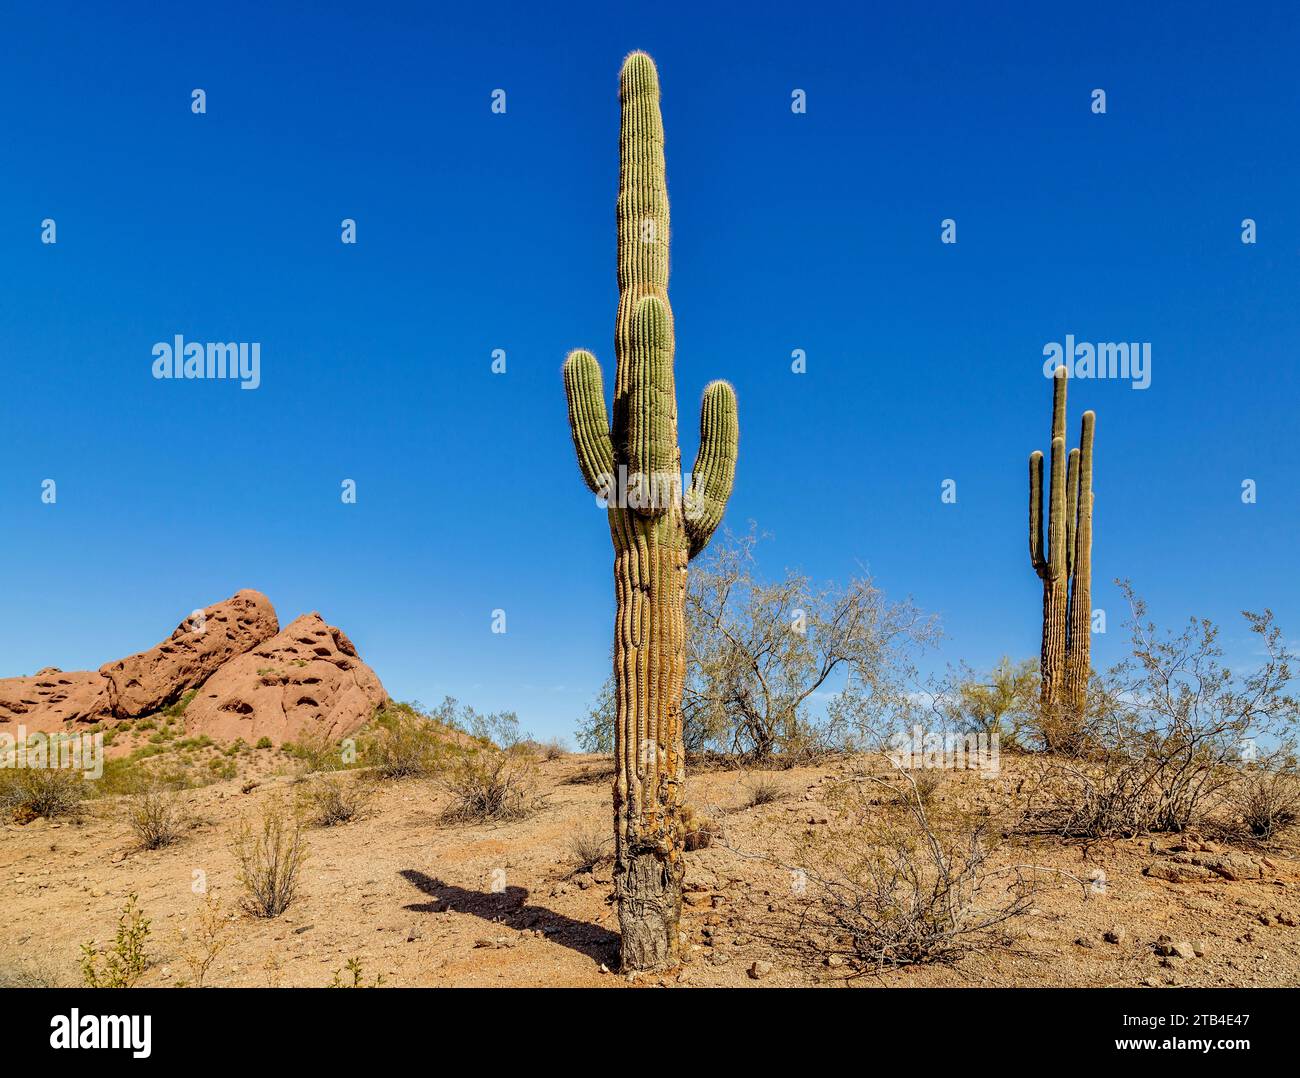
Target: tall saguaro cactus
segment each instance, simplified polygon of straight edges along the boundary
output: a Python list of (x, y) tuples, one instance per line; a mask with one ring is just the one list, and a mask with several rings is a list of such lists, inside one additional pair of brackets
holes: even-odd
[(1044, 583), (1040, 700), (1051, 747), (1068, 747), (1076, 735), (1085, 705), (1090, 668), (1092, 519), (1094, 498), (1092, 486), (1095, 415), (1089, 410), (1082, 415), (1080, 446), (1066, 454), (1065, 446), (1068, 369), (1060, 367), (1054, 373), (1046, 547), (1043, 526), (1043, 453), (1035, 450), (1030, 456), (1029, 542), (1032, 566)]
[(650, 56), (636, 51), (625, 60), (620, 77), (620, 182), (616, 213), (619, 299), (615, 332), (616, 371), (612, 427), (607, 417), (601, 370), (592, 353), (575, 349), (564, 362), (564, 379), (571, 432), (584, 482), (605, 501), (614, 550), (616, 707), (614, 811), (616, 860), (613, 877), (620, 919), (624, 970), (653, 970), (673, 966), (678, 960), (684, 829), (681, 810), (685, 771), (681, 707), (685, 673), (685, 602), (687, 562), (705, 547), (720, 521), (732, 487), (738, 442), (736, 399), (731, 385), (717, 380), (705, 388), (701, 411), (700, 444), (688, 492), (682, 499), (673, 363), (675, 344), (673, 318), (667, 297), (669, 221), (658, 76)]

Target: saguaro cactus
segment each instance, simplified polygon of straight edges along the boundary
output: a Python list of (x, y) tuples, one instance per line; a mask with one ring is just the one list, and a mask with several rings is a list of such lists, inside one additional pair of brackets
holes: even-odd
[(621, 73), (620, 181), (616, 212), (619, 299), (615, 331), (616, 372), (612, 425), (608, 422), (600, 367), (591, 352), (575, 349), (564, 362), (564, 378), (572, 438), (584, 480), (605, 502), (614, 551), (616, 709), (614, 811), (616, 859), (613, 877), (620, 919), (624, 970), (652, 970), (673, 966), (678, 960), (684, 828), (681, 809), (685, 771), (681, 708), (685, 671), (685, 602), (687, 562), (705, 547), (722, 516), (732, 486), (737, 451), (738, 429), (735, 394), (727, 382), (712, 381), (703, 393), (699, 449), (689, 485), (683, 495), (673, 367), (675, 340), (667, 293), (669, 221), (658, 76), (648, 55), (636, 51), (625, 60)]
[(1040, 702), (1051, 747), (1065, 747), (1074, 739), (1085, 704), (1090, 662), (1091, 602), (1091, 552), (1093, 500), (1092, 482), (1095, 415), (1089, 410), (1082, 415), (1080, 447), (1065, 454), (1065, 440), (1068, 370), (1062, 366), (1054, 372), (1050, 478), (1046, 549), (1043, 530), (1043, 453), (1035, 450), (1030, 456), (1029, 542), (1032, 566), (1043, 581), (1043, 605)]

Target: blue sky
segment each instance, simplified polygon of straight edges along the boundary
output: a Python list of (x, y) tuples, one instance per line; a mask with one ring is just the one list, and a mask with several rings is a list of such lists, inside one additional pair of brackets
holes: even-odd
[[(933, 663), (1037, 654), (1040, 587), (1027, 562), (1026, 455), (1047, 447), (1050, 387), (1042, 374), (1044, 344), (1063, 340), (1152, 342), (1152, 383), (1074, 382), (1070, 441), (1084, 407), (1097, 411), (1094, 601), (1112, 618), (1094, 659), (1110, 663), (1123, 646), (1114, 576), (1130, 577), (1165, 624), (1199, 613), (1223, 621), (1229, 652), (1250, 655), (1238, 609), (1271, 606), (1293, 639), (1298, 630), (1295, 342), (1300, 341), (1300, 151), (1294, 53), (1300, 17), (1286, 5), (929, 6), (570, 4), (562, 15), (511, 2), (447, 12), (428, 5), (315, 5), (308, 15), (244, 6), (7, 4), (0, 50), (0, 365), (0, 596), (0, 676), (89, 667), (156, 643), (191, 609), (252, 586), (269, 594), (284, 623), (312, 608), (348, 631), (394, 696), (433, 702), (448, 692), (482, 709), (512, 708), (539, 735), (568, 733), (606, 674), (613, 605), (608, 530), (577, 475), (567, 431), (559, 364), (571, 347), (590, 346), (612, 373), (618, 65), (633, 47), (654, 55), (664, 91), (683, 458), (693, 459), (698, 393), (711, 377), (732, 379), (740, 401), (742, 455), (727, 524), (772, 532), (761, 565), (839, 579), (863, 566), (887, 592), (940, 615), (949, 638)], [(180, 333), (192, 341), (260, 341), (262, 385), (152, 379), (152, 345)], [(341, 219), (356, 219), (358, 243), (340, 243)], [(957, 221), (957, 244), (940, 244), (942, 219)], [(1241, 244), (1244, 217), (1258, 221), (1258, 243)], [(58, 504), (41, 504), (43, 479), (57, 480)], [(41, 243), (42, 219), (57, 221), (57, 245)], [(193, 88), (207, 91), (207, 114), (190, 112)], [(793, 349), (806, 350), (808, 373), (790, 373)], [(943, 480), (957, 480), (957, 504), (940, 502)], [(807, 114), (790, 111), (794, 88), (807, 91)], [(1256, 480), (1258, 503), (1241, 503), (1244, 478)], [(508, 374), (489, 371), (496, 348), (506, 350)], [(507, 611), (507, 634), (490, 632), (495, 608)], [(357, 481), (357, 504), (339, 500), (346, 478)], [(1106, 90), (1107, 113), (1091, 112), (1093, 89)], [(504, 116), (489, 109), (496, 88), (507, 92)]]

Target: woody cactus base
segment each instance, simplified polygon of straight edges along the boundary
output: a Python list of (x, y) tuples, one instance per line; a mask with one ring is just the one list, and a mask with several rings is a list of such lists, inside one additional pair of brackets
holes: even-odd
[(564, 373), (570, 427), (582, 475), (589, 488), (607, 500), (607, 517), (614, 549), (616, 710), (614, 811), (616, 859), (613, 877), (621, 928), (623, 970), (658, 970), (677, 964), (685, 834), (690, 825), (681, 803), (685, 774), (681, 706), (685, 672), (685, 597), (688, 560), (703, 550), (720, 521), (732, 487), (738, 440), (736, 400), (731, 385), (714, 381), (704, 391), (699, 449), (688, 490), (681, 493), (681, 456), (677, 438), (673, 318), (667, 295), (669, 215), (657, 71), (649, 56), (636, 51), (627, 58), (621, 72), (620, 184), (617, 205), (618, 303), (615, 338), (616, 368), (612, 426), (607, 417), (601, 369), (592, 353), (577, 349), (566, 358)]

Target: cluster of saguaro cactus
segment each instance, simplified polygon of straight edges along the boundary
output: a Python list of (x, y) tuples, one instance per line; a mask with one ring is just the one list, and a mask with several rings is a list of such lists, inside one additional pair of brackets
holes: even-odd
[(1095, 416), (1091, 410), (1082, 415), (1080, 446), (1066, 454), (1065, 445), (1068, 370), (1061, 366), (1053, 376), (1053, 407), (1046, 547), (1043, 528), (1043, 453), (1035, 450), (1030, 456), (1029, 534), (1031, 563), (1044, 584), (1040, 702), (1050, 747), (1069, 747), (1077, 734), (1085, 705), (1090, 666), (1091, 600), (1091, 559), (1093, 496), (1092, 485)]
[(565, 359), (564, 376), (571, 432), (583, 478), (591, 490), (605, 499), (613, 546), (616, 607), (614, 662), (616, 703), (614, 814), (616, 849), (614, 877), (625, 971), (667, 968), (678, 961), (684, 838), (690, 822), (683, 815), (684, 758), (681, 705), (685, 673), (685, 601), (687, 562), (706, 546), (720, 520), (733, 483), (738, 435), (736, 400), (730, 384), (713, 381), (704, 392), (698, 455), (687, 490), (682, 491), (673, 366), (675, 341), (667, 293), (669, 216), (657, 71), (649, 56), (636, 51), (625, 60), (620, 77), (620, 183), (617, 203), (618, 305), (615, 336), (616, 367), (612, 427), (607, 416), (601, 369), (592, 353), (577, 349)]

